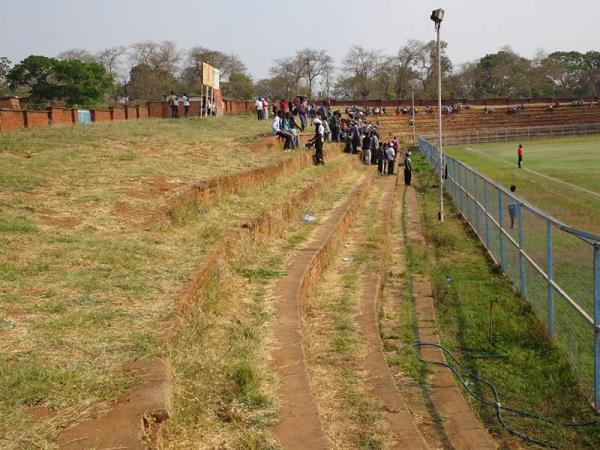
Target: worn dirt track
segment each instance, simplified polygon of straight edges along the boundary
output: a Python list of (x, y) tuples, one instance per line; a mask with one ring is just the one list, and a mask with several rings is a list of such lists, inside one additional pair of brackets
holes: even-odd
[[(363, 334), (368, 344), (368, 352), (366, 356), (365, 363), (372, 392), (382, 406), (391, 431), (394, 437), (394, 448), (403, 449), (424, 449), (428, 448), (407, 406), (396, 387), (393, 377), (386, 362), (378, 324), (378, 304), (381, 292), (381, 276), (376, 273), (365, 273), (363, 277), (363, 286), (360, 307), (360, 314), (358, 320)], [(389, 233), (390, 217), (394, 200), (396, 177), (390, 177), (384, 181), (385, 187), (382, 205), (380, 224), (385, 234)]]
[(344, 203), (335, 209), (326, 221), (320, 226), (312, 240), (298, 252), (287, 268), (287, 275), (278, 282), (275, 289), (276, 295), (276, 315), (275, 336), (278, 347), (273, 353), (272, 369), (280, 378), (279, 396), (281, 400), (280, 420), (273, 433), (283, 448), (290, 450), (297, 449), (307, 450), (328, 448), (328, 443), (322, 425), (318, 410), (312, 394), (303, 345), (301, 327), (301, 311), (304, 296), (313, 285), (321, 269), (325, 266), (337, 247), (341, 238), (346, 232), (351, 222), (353, 210), (359, 206), (373, 178), (371, 172)]
[[(444, 432), (452, 446), (457, 449), (474, 450), (491, 450), (499, 447), (469, 406), (450, 370), (443, 366), (431, 365), (432, 373), (428, 379), (431, 390), (431, 401), (437, 413), (444, 417), (443, 424)], [(418, 277), (413, 282), (413, 295), (416, 312), (416, 327), (418, 339), (421, 343), (440, 343), (436, 327), (436, 321), (431, 282), (426, 277)], [(423, 236), (417, 204), (417, 196), (413, 187), (407, 186), (405, 191), (408, 214), (408, 237), (414, 246), (425, 245), (426, 241)], [(445, 357), (441, 349), (434, 347), (420, 347), (420, 356), (425, 360), (431, 361), (446, 362)]]

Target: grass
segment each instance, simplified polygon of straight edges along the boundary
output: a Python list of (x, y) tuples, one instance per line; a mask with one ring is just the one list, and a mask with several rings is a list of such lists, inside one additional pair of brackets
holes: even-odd
[[(519, 143), (515, 142), (478, 145), (467, 145), (446, 148), (449, 154), (481, 171), (506, 186), (516, 185), (518, 194), (536, 206), (570, 225), (587, 231), (600, 233), (600, 220), (597, 212), (600, 207), (600, 140), (599, 136), (578, 136), (557, 139), (533, 140), (524, 144), (524, 168), (533, 170), (538, 173), (516, 168), (516, 150)], [(572, 184), (599, 194), (595, 195), (570, 187), (559, 181)]]
[[(277, 417), (277, 402), (275, 396), (275, 381), (269, 370), (269, 362), (273, 309), (271, 296), (276, 281), (285, 274), (284, 267), (299, 246), (306, 241), (316, 228), (315, 223), (308, 224), (298, 221), (289, 228), (269, 239), (254, 240), (242, 233), (234, 254), (220, 265), (217, 273), (196, 314), (185, 319), (169, 350), (174, 364), (175, 380), (175, 413), (167, 423), (165, 448), (184, 448), (195, 446), (199, 442), (206, 446), (226, 446), (230, 448), (265, 449), (278, 447), (269, 432)], [(320, 220), (351, 190), (358, 174), (354, 169), (340, 178), (335, 186), (308, 203), (305, 207)]]
[(384, 416), (368, 387), (370, 382), (366, 377), (365, 368), (362, 362), (368, 350), (356, 318), (360, 314), (361, 282), (364, 272), (381, 271), (381, 253), (382, 234), (379, 225), (379, 210), (382, 193), (382, 188), (374, 184), (359, 211), (354, 217), (350, 234), (341, 242), (347, 242), (335, 254), (330, 264), (323, 272), (305, 307), (306, 313), (303, 328), (311, 386), (324, 421), (324, 428), (333, 448), (382, 449), (389, 445), (392, 440), (386, 429)]
[[(432, 281), (441, 342), (463, 361), (472, 372), (496, 385), (504, 405), (531, 411), (568, 423), (587, 421), (596, 417), (579, 387), (578, 380), (568, 362), (566, 355), (546, 337), (544, 326), (537, 320), (531, 306), (516, 294), (507, 278), (499, 274), (474, 235), (468, 231), (452, 205), (448, 205), (448, 212), (444, 225), (437, 222), (437, 192), (425, 185), (428, 173), (417, 176), (422, 221), (427, 239), (431, 244), (425, 257), (427, 271)], [(517, 430), (533, 437), (547, 441), (561, 448), (596, 448), (600, 438), (600, 426), (566, 428), (518, 416), (506, 414), (507, 422)], [(472, 403), (485, 422), (502, 441), (512, 440), (499, 425), (492, 410), (477, 403)], [(485, 355), (501, 355), (501, 357), (475, 358), (474, 354)]]
[[(50, 447), (61, 429), (85, 417), (91, 406), (102, 409), (132, 386), (122, 367), (125, 360), (169, 354), (163, 327), (173, 319), (179, 290), (203, 256), (225, 233), (287, 199), (290, 192), (302, 188), (339, 166), (341, 160), (332, 159), (325, 168), (309, 167), (257, 189), (221, 198), (217, 204), (180, 224), (165, 220), (155, 224), (144, 223), (150, 212), (163, 207), (169, 198), (202, 178), (274, 162), (284, 157), (282, 152), (249, 153), (247, 143), (265, 130), (265, 125), (245, 115), (203, 120), (121, 122), (0, 134), (0, 180), (34, 181), (30, 190), (14, 189), (14, 182), (0, 184), (0, 318), (5, 325), (0, 330), (0, 390), (6, 394), (0, 398), (0, 408), (11, 412), (0, 417), (0, 448)], [(51, 383), (51, 391), (19, 374), (31, 364), (42, 374), (68, 374), (76, 381)], [(37, 418), (30, 413), (31, 404), (49, 409), (49, 417)]]

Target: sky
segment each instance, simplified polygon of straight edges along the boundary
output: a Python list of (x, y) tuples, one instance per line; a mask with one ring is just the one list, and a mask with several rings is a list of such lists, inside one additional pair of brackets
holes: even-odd
[(416, 0), (303, 0), (298, 2), (257, 0), (0, 0), (0, 56), (7, 56), (15, 63), (32, 54), (53, 56), (68, 48), (85, 48), (94, 53), (106, 48), (146, 40), (173, 40), (182, 49), (201, 46), (236, 54), (244, 61), (254, 79), (266, 78), (273, 59), (293, 55), (296, 50), (308, 47), (327, 50), (338, 64), (353, 44), (392, 55), (409, 39), (430, 40), (435, 38), (433, 23), (428, 19), (432, 10), (441, 7), (446, 13), (442, 27), (442, 39), (448, 42), (447, 52), (455, 66), (494, 52), (507, 45), (523, 56), (532, 57), (539, 50), (600, 50), (600, 0), (509, 0), (498, 1), (478, 0)]

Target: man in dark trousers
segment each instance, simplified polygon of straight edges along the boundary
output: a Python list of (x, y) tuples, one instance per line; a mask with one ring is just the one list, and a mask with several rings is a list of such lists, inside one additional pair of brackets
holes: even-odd
[(313, 159), (315, 165), (325, 165), (323, 154), (324, 132), (324, 128), (322, 122), (320, 118), (315, 118), (313, 123), (315, 127), (315, 135), (309, 142), (314, 143), (315, 147), (315, 153)]
[(412, 165), (412, 158), (411, 160), (412, 152), (408, 151), (404, 160), (404, 177), (405, 185), (411, 185), (412, 173), (413, 168)]
[(523, 151), (521, 143), (517, 151), (518, 161), (518, 168), (522, 168), (523, 156)]

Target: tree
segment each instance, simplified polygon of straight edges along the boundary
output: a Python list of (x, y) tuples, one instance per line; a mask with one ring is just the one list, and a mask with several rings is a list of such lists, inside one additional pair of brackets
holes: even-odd
[(226, 82), (233, 74), (247, 74), (247, 70), (244, 64), (237, 55), (224, 53), (219, 51), (201, 47), (194, 47), (189, 51), (187, 63), (182, 72), (182, 78), (187, 85), (193, 87), (200, 87), (202, 80), (202, 64), (206, 63), (218, 69), (221, 80)]
[(229, 76), (228, 81), (224, 82), (221, 86), (224, 98), (235, 100), (249, 100), (253, 98), (255, 89), (252, 80), (248, 75), (241, 73), (234, 73)]
[(124, 88), (126, 94), (135, 99), (146, 101), (159, 100), (163, 99), (167, 93), (178, 88), (178, 84), (176, 79), (173, 74), (161, 69), (155, 68), (145, 64), (139, 64), (131, 68), (130, 75), (130, 79)]
[[(416, 58), (416, 66), (417, 78), (420, 82), (423, 90), (423, 95), (427, 98), (432, 98), (436, 96), (436, 90), (432, 89), (432, 85), (437, 79), (437, 41), (430, 41), (421, 48)], [(441, 41), (441, 63), (442, 81), (452, 70), (452, 64), (445, 51), (447, 47), (447, 42)]]
[(410, 39), (404, 46), (399, 49), (398, 54), (394, 61), (392, 61), (392, 66), (394, 69), (394, 90), (396, 99), (401, 99), (406, 98), (412, 81), (416, 79), (417, 74), (415, 70), (415, 67), (419, 57), (425, 50), (425, 44), (420, 41)]
[(355, 96), (364, 99), (368, 98), (370, 93), (374, 75), (377, 68), (380, 57), (378, 52), (371, 50), (364, 49), (363, 47), (354, 45), (343, 60), (343, 71), (348, 75), (344, 83), (348, 86), (352, 86), (351, 88)]
[(476, 96), (477, 82), (480, 75), (479, 67), (477, 62), (469, 62), (462, 64), (457, 72), (449, 76), (446, 82), (450, 93), (453, 97), (464, 98), (475, 98)]
[(59, 63), (56, 59), (43, 56), (31, 55), (11, 69), (7, 76), (11, 89), (25, 88), (29, 91), (32, 104), (43, 103), (58, 98), (59, 91), (53, 78), (55, 66)]
[(151, 41), (143, 41), (132, 44), (130, 48), (130, 59), (133, 65), (142, 65), (147, 66), (167, 72), (173, 75), (176, 73), (178, 63), (181, 58), (181, 53), (177, 48), (176, 44), (169, 40), (158, 43)]
[(11, 62), (7, 57), (0, 57), (0, 94), (4, 94), (8, 89), (7, 81), (7, 76), (10, 70)]
[(298, 51), (296, 55), (297, 63), (303, 78), (307, 81), (308, 93), (308, 97), (311, 98), (312, 94), (312, 87), (316, 78), (323, 75), (332, 63), (333, 59), (329, 56), (325, 50), (317, 50), (309, 48), (305, 48), (305, 49)]
[(57, 59), (62, 61), (66, 61), (77, 60), (87, 63), (93, 63), (97, 62), (97, 58), (85, 49), (68, 49), (58, 54)]
[(57, 91), (59, 98), (63, 99), (68, 106), (80, 105), (83, 106), (90, 106), (102, 104), (104, 95), (113, 87), (113, 80), (102, 65), (98, 63), (86, 63), (79, 60), (72, 60), (68, 61), (60, 61), (54, 68), (54, 76), (57, 86)]
[(99, 52), (96, 56), (97, 61), (104, 66), (109, 75), (115, 79), (116, 79), (121, 63), (120, 59), (126, 51), (125, 47), (121, 46), (118, 46), (106, 49)]
[(303, 77), (303, 68), (297, 57), (289, 57), (287, 58), (277, 59), (271, 68), (270, 71), (276, 83), (277, 89), (277, 97), (288, 99), (292, 99), (302, 93), (300, 83)]
[(388, 57), (381, 60), (377, 66), (374, 73), (374, 83), (375, 91), (379, 99), (392, 99), (394, 95), (393, 91), (394, 83), (394, 66), (397, 60), (392, 57)]

